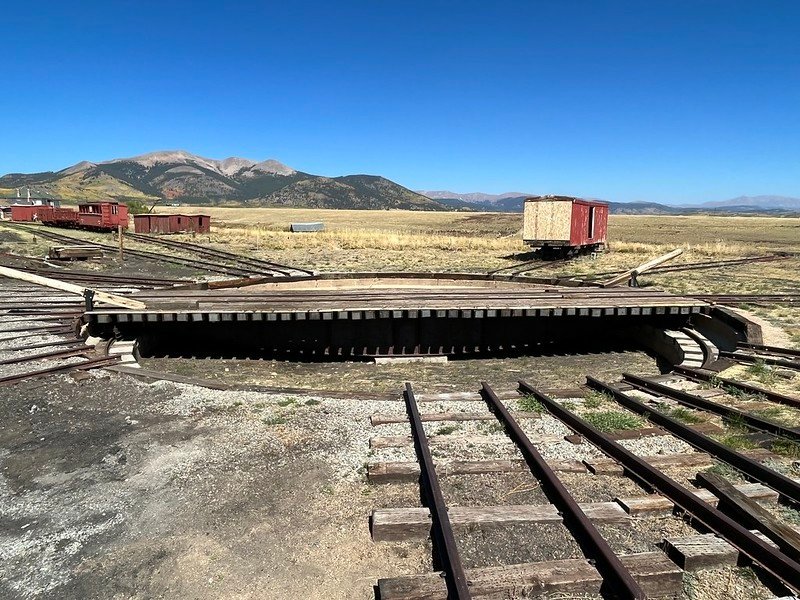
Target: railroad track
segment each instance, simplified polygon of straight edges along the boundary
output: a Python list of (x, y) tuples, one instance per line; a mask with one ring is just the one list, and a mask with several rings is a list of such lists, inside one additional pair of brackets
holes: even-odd
[(140, 242), (152, 244), (173, 249), (195, 253), (199, 255), (225, 261), (231, 261), (239, 265), (245, 265), (251, 268), (257, 273), (268, 275), (276, 273), (286, 276), (313, 275), (312, 271), (275, 262), (246, 256), (188, 242), (164, 239), (149, 235), (128, 233), (126, 236)]
[(721, 358), (726, 358), (740, 363), (752, 365), (766, 365), (785, 368), (795, 370), (800, 370), (800, 350), (755, 344), (739, 343), (734, 351), (727, 351), (721, 350), (719, 354)]
[[(774, 253), (776, 254), (709, 261), (703, 261), (691, 263), (658, 266), (648, 270), (647, 274), (658, 274), (696, 270), (701, 270), (749, 264), (756, 262), (768, 262), (784, 260), (797, 256), (790, 253)], [(617, 270), (579, 276), (585, 280), (593, 280), (623, 274), (626, 270)]]
[[(264, 271), (257, 272), (253, 270), (205, 260), (200, 260), (125, 248), (125, 254), (151, 261), (174, 264), (211, 273), (235, 277), (251, 277), (255, 275), (266, 276), (275, 276), (275, 271), (268, 272)], [(73, 244), (78, 241), (83, 245), (90, 245), (114, 254), (118, 251), (118, 247), (87, 240), (45, 230), (44, 226), (25, 226), (18, 224), (13, 224), (4, 223), (4, 225), (24, 231), (54, 241)]]
[[(587, 376), (587, 388), (602, 393), (604, 401), (643, 420), (636, 437), (652, 436), (685, 441), (694, 450), (672, 455), (639, 456), (630, 450), (634, 441), (622, 432), (604, 433), (568, 405), (579, 401), (568, 391), (558, 400), (526, 381), (519, 381), (519, 393), (539, 407), (541, 415), (513, 409), (513, 392), (497, 392), (485, 381), (471, 399), (482, 400), (488, 410), (423, 412), (410, 383), (404, 391), (406, 415), (372, 415), (374, 427), (408, 425), (411, 435), (373, 437), (369, 443), (374, 452), (386, 448), (413, 447), (416, 462), (374, 461), (368, 465), (368, 478), (375, 483), (420, 482), (423, 507), (375, 509), (370, 520), (375, 542), (433, 539), (435, 573), (379, 579), (378, 588), (382, 600), (401, 598), (463, 598), (546, 592), (554, 594), (602, 594), (608, 597), (637, 598), (676, 595), (681, 591), (683, 571), (699, 568), (693, 551), (700, 547), (724, 566), (723, 554), (745, 556), (763, 571), (796, 592), (800, 587), (800, 537), (761, 505), (754, 509), (758, 518), (748, 513), (749, 530), (737, 510), (749, 510), (754, 498), (769, 501), (800, 502), (800, 484), (764, 463), (770, 451), (737, 452), (705, 433), (699, 423), (689, 426), (657, 408), (657, 401), (679, 402), (686, 410), (752, 427), (756, 432), (795, 442), (800, 435), (791, 428), (666, 385), (663, 379), (626, 375), (622, 383), (613, 386)], [(492, 526), (487, 536), (503, 535), (505, 525), (537, 527), (545, 523), (563, 525), (578, 548), (577, 555), (503, 565), (478, 566), (468, 528)], [(449, 476), (495, 477), (511, 473), (533, 477), (529, 488), (543, 491), (546, 503), (465, 506), (456, 490), (464, 488), (445, 485)], [(653, 540), (662, 549), (630, 553), (622, 551), (610, 529), (636, 528), (654, 515), (683, 521), (686, 530), (699, 525), (699, 533)], [(630, 479), (642, 488), (640, 496), (614, 497), (612, 502), (578, 502), (575, 477), (588, 479), (590, 474)], [(462, 440), (455, 440), (442, 424), (495, 424), (500, 434), (470, 436), (466, 447), (492, 448), (498, 443), (512, 445), (520, 459), (464, 460)], [(669, 470), (713, 465), (720, 462), (735, 468), (751, 482), (733, 485), (712, 473), (699, 473), (697, 479), (706, 489), (699, 489), (668, 475)], [(555, 422), (563, 433), (552, 435), (537, 433), (536, 418)], [(571, 444), (587, 459), (560, 459), (555, 447)], [(445, 457), (450, 446), (463, 451), (449, 460)], [(691, 369), (676, 379), (691, 383)], [(632, 394), (648, 395), (649, 405)], [(455, 504), (448, 504), (448, 496), (456, 496)]]
[[(0, 282), (0, 352), (0, 386), (11, 385), (26, 380), (45, 377), (56, 374), (87, 370), (112, 365), (120, 360), (115, 356), (101, 356), (76, 335), (76, 318), (82, 313), (78, 310), (66, 311), (59, 309), (65, 307), (83, 308), (83, 299), (76, 296), (70, 301), (66, 301), (65, 294), (42, 288), (29, 288), (2, 278)], [(29, 292), (35, 292), (36, 302), (25, 302), (18, 305), (1, 301), (6, 297), (18, 298)], [(60, 302), (52, 301), (59, 297)]]
[(545, 260), (539, 258), (528, 261), (525, 261), (517, 264), (493, 270), (487, 272), (487, 275), (496, 275), (501, 274), (514, 276), (517, 275), (522, 275), (528, 272), (546, 268), (560, 266), (568, 263), (570, 259), (552, 260)]
[(800, 303), (800, 293), (788, 293), (786, 294), (699, 294), (689, 295), (691, 297), (709, 302), (728, 305), (751, 304), (763, 304), (767, 305), (771, 304), (792, 305)]

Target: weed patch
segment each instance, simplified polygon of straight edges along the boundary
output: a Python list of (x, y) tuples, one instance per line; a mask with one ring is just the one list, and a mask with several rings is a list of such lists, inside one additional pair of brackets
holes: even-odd
[(599, 408), (604, 403), (613, 403), (613, 398), (605, 392), (592, 391), (586, 395), (583, 403), (586, 408), (593, 409)]
[(611, 432), (642, 428), (644, 421), (640, 417), (627, 413), (616, 411), (598, 411), (587, 413), (582, 416), (585, 420), (598, 429), (605, 432)]
[(545, 407), (535, 396), (531, 395), (527, 395), (518, 400), (518, 404), (521, 410), (525, 412), (530, 412), (541, 413), (545, 412)]
[(771, 446), (772, 451), (778, 454), (792, 459), (796, 459), (800, 458), (800, 443), (792, 440), (779, 438), (774, 441)]
[(750, 440), (741, 433), (737, 432), (735, 433), (730, 433), (719, 436), (716, 439), (724, 445), (734, 450), (748, 450), (755, 449), (757, 446)]
[(447, 425), (439, 427), (436, 431), (436, 435), (448, 435), (453, 433), (459, 430), (459, 425), (455, 424), (450, 424), (452, 425)]
[(694, 424), (704, 422), (704, 419), (695, 411), (690, 410), (683, 407), (674, 407), (676, 408), (666, 409), (662, 412), (668, 416), (688, 424)]
[(282, 425), (287, 423), (287, 419), (284, 416), (276, 415), (271, 417), (266, 417), (262, 419), (262, 423), (269, 426)]
[(769, 365), (759, 358), (756, 362), (750, 365), (746, 369), (746, 373), (751, 376), (756, 378), (760, 382), (764, 384), (771, 385), (775, 383), (776, 379), (776, 375)]

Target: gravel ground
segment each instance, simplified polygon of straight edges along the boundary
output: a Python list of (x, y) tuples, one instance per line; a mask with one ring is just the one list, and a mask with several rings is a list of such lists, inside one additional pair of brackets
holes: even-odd
[[(9, 416), (0, 423), (0, 559), (0, 597), (7, 598), (371, 598), (377, 577), (430, 571), (431, 550), (427, 544), (374, 544), (369, 539), (368, 518), (371, 508), (384, 506), (383, 489), (365, 484), (363, 474), (370, 434), (369, 413), (387, 410), (383, 403), (290, 397), (255, 393), (221, 392), (163, 382), (147, 385), (123, 376), (92, 372), (91, 380), (78, 383), (65, 375), (0, 389), (0, 398)], [(418, 492), (403, 499), (402, 506), (418, 504)]]
[(534, 562), (575, 558), (581, 558), (583, 554), (567, 528), (560, 524), (516, 525), (497, 526), (470, 526), (457, 528), (455, 532), (457, 543), (465, 568), (480, 566), (497, 566), (527, 562)]

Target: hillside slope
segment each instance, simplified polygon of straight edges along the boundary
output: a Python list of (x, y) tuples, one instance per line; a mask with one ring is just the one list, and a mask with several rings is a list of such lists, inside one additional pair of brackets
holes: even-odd
[(12, 191), (16, 188), (29, 188), (33, 196), (55, 197), (71, 200), (111, 198), (122, 200), (157, 200), (203, 204), (243, 204), (247, 205), (371, 209), (448, 210), (447, 206), (382, 177), (369, 175), (353, 175), (331, 178), (300, 172), (275, 160), (256, 161), (235, 157), (219, 160), (209, 159), (181, 151), (164, 151), (98, 163), (84, 161), (60, 171), (29, 174), (10, 174), (0, 177), (0, 190)]

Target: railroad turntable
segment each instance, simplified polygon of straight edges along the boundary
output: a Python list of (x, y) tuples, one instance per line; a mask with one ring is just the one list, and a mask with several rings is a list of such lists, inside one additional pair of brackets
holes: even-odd
[(641, 334), (642, 326), (662, 330), (679, 329), (712, 309), (707, 302), (651, 289), (580, 287), (465, 274), (394, 274), (333, 274), (281, 279), (237, 288), (145, 290), (130, 296), (146, 305), (143, 310), (118, 310), (106, 307), (87, 311), (83, 316), (92, 336), (139, 339), (143, 353), (215, 352), (219, 355), (291, 355), (301, 358), (346, 358), (381, 355), (466, 355), (486, 353), (516, 353), (534, 351), (537, 346), (556, 344), (591, 345), (599, 339)]

